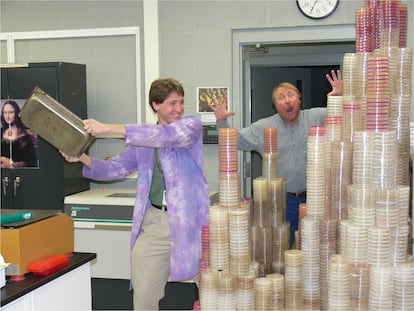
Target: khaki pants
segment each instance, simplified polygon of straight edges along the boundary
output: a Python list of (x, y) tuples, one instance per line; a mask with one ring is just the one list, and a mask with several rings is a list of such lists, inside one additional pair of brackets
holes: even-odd
[(133, 300), (134, 306), (134, 310), (158, 310), (159, 302), (165, 295), (165, 287), (169, 277), (170, 269), (170, 231), (167, 212), (162, 211), (154, 207), (150, 207), (145, 213), (142, 225), (142, 230), (134, 246), (132, 253), (131, 267), (132, 273), (132, 282), (134, 290)]

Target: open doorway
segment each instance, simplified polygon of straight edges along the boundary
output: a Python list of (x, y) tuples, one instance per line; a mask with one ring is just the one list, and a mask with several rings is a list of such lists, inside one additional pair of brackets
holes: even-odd
[[(233, 48), (233, 83), (232, 108), (236, 113), (231, 122), (232, 126), (239, 128), (247, 126), (257, 118), (271, 115), (275, 112), (271, 102), (271, 91), (277, 83), (273, 81), (269, 83), (270, 91), (260, 91), (267, 99), (267, 110), (253, 112), (254, 100), (253, 93), (258, 92), (256, 87), (252, 88), (253, 83), (264, 85), (262, 78), (274, 70), (279, 70), (291, 72), (301, 70), (311, 71), (318, 67), (342, 66), (344, 53), (355, 51), (355, 24), (345, 24), (344, 25), (305, 27), (291, 27), (283, 28), (234, 31), (232, 40)], [(252, 162), (252, 154), (248, 152), (239, 152), (239, 164), (241, 195), (245, 197), (252, 197), (251, 187), (253, 179), (259, 169)], [(311, 100), (311, 80), (316, 80), (308, 78), (302, 87), (304, 98), (304, 107), (311, 105), (325, 105), (319, 100)], [(297, 78), (291, 77), (295, 80), (303, 80), (302, 77)], [(326, 79), (323, 73), (322, 79)]]

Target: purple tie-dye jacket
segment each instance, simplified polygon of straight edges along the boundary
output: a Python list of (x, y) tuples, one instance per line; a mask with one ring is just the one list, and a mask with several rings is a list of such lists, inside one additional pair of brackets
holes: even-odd
[(142, 220), (146, 209), (150, 208), (150, 202), (148, 198), (153, 170), (154, 148), (160, 148), (160, 161), (163, 169), (166, 186), (166, 196), (171, 236), (170, 281), (180, 280), (192, 277), (198, 272), (198, 261), (201, 256), (201, 227), (208, 223), (208, 210), (210, 206), (207, 183), (203, 170), (202, 125), (200, 119), (194, 116), (186, 116), (175, 122), (168, 125), (145, 124), (141, 125), (134, 124), (126, 125), (126, 149), (118, 155), (108, 160), (103, 160), (92, 158), (92, 169), (84, 166), (83, 175), (88, 178), (103, 181), (116, 180), (138, 171), (134, 212), (131, 239), (131, 251), (140, 232)]

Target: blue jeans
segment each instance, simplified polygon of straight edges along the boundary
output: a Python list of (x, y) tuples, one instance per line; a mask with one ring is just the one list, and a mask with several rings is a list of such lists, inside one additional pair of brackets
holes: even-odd
[(299, 216), (299, 205), (306, 202), (306, 196), (302, 197), (297, 197), (292, 195), (286, 194), (286, 220), (290, 222), (290, 245), (292, 246), (294, 242), (295, 238), (295, 231), (298, 230)]

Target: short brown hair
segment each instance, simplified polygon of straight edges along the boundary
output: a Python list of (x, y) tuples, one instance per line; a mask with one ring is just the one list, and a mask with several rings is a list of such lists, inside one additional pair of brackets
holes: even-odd
[(273, 90), (272, 97), (272, 101), (275, 105), (275, 99), (273, 95), (277, 89), (283, 87), (291, 90), (297, 93), (300, 99), (301, 100), (302, 100), (302, 96), (301, 93), (296, 86), (289, 82), (282, 82), (276, 86)]
[(178, 92), (176, 93), (184, 97), (184, 90), (182, 84), (178, 81), (172, 78), (168, 78), (166, 79), (158, 79), (154, 81), (151, 85), (149, 93), (149, 104), (154, 112), (156, 112), (152, 104), (154, 102), (158, 104), (164, 102), (167, 97), (173, 92)]

